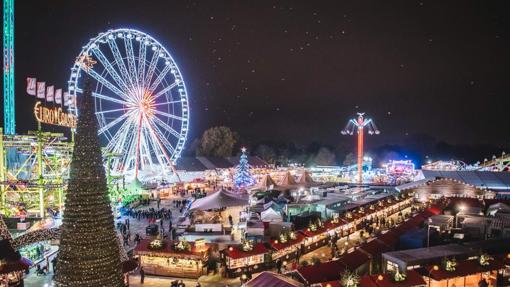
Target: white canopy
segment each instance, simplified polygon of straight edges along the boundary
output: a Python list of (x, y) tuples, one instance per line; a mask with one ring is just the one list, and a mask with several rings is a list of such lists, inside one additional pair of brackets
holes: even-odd
[(240, 194), (229, 192), (225, 190), (221, 190), (214, 193), (203, 198), (198, 199), (193, 202), (191, 206), (190, 210), (205, 210), (216, 209), (225, 207), (240, 206), (244, 206), (249, 204), (248, 198), (247, 194)]
[(283, 220), (281, 213), (271, 207), (261, 212), (261, 220), (264, 222), (282, 222)]

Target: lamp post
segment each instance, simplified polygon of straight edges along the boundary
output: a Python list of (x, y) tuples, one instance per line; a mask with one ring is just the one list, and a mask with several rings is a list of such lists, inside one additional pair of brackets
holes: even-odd
[(429, 270), (428, 275), (429, 279), (428, 283), (428, 287), (430, 287), (431, 283), (431, 275), (432, 271), (436, 271), (439, 270), (439, 266), (435, 265)]

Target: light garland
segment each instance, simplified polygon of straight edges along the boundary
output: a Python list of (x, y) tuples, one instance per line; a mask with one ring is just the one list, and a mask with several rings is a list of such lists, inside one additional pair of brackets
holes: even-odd
[(65, 211), (61, 228), (62, 232), (56, 268), (55, 281), (58, 287), (124, 287), (119, 249), (109, 197), (99, 140), (97, 135), (98, 125), (93, 109), (94, 104), (89, 80), (86, 80), (84, 91), (81, 97), (80, 110), (71, 166), (70, 171), (70, 176), (65, 204)]

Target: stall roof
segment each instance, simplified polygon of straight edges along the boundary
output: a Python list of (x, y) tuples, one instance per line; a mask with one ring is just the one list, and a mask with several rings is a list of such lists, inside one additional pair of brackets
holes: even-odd
[(257, 255), (268, 253), (269, 251), (265, 246), (263, 243), (257, 243), (253, 245), (253, 249), (250, 251), (246, 251), (240, 250), (241, 246), (232, 246), (232, 250), (230, 250), (230, 248), (225, 249), (224, 251), (226, 255), (227, 256), (234, 259), (244, 258)]
[(275, 249), (276, 250), (281, 250), (286, 248), (300, 243), (304, 240), (305, 236), (302, 234), (298, 232), (295, 232), (296, 237), (297, 238), (293, 240), (289, 240), (285, 243), (282, 243), (278, 241), (278, 243), (275, 243), (275, 239), (270, 241), (271, 247)]
[(418, 270), (421, 274), (425, 276), (429, 276), (433, 279), (439, 281), (459, 277), (463, 277), (484, 272), (501, 269), (506, 267), (503, 260), (495, 258), (496, 259), (491, 260), (489, 265), (483, 266), (479, 264), (478, 260), (474, 259), (468, 260), (457, 261), (457, 265), (454, 271), (447, 271), (440, 267), (439, 270), (434, 270), (432, 265), (420, 268)]
[(203, 198), (198, 199), (193, 202), (191, 206), (190, 210), (205, 210), (216, 209), (225, 207), (240, 206), (244, 206), (249, 204), (247, 194), (236, 194), (225, 190), (221, 190), (214, 193)]
[(164, 248), (157, 250), (150, 249), (149, 245), (152, 239), (143, 239), (134, 249), (135, 254), (141, 255), (146, 254), (157, 254), (161, 256), (167, 257), (171, 257), (180, 255), (184, 257), (191, 257), (199, 259), (200, 258), (204, 258), (206, 251), (209, 247), (208, 243), (205, 250), (197, 250), (195, 246), (195, 242), (187, 242), (191, 245), (191, 250), (187, 251), (177, 251), (173, 249), (173, 244), (176, 241), (164, 240)]
[(268, 271), (263, 271), (263, 272), (243, 285), (243, 286), (248, 287), (270, 287), (268, 286), (275, 287), (301, 287), (305, 285), (295, 280), (290, 278), (283, 275)]
[(388, 252), (383, 254), (383, 258), (390, 261), (397, 263), (402, 263), (407, 266), (413, 265), (417, 265), (435, 260), (439, 260), (445, 257), (451, 257), (468, 256), (472, 254), (476, 253), (467, 247), (456, 244), (447, 244), (449, 245), (433, 246), (435, 247), (405, 250)]
[[(388, 274), (382, 274), (382, 280), (379, 280), (379, 275), (375, 275), (371, 276), (367, 275), (362, 277), (364, 278), (368, 277), (372, 281), (374, 285), (367, 285), (365, 286), (388, 287), (408, 287), (423, 286), (427, 284), (423, 278), (421, 274), (416, 271), (412, 270), (406, 270), (406, 280), (397, 283), (392, 280), (392, 275)], [(361, 286), (365, 287), (362, 282)]]

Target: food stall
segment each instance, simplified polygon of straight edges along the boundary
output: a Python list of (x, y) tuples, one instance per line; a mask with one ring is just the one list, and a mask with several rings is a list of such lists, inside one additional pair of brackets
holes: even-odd
[(283, 260), (287, 260), (295, 258), (298, 252), (300, 252), (301, 247), (306, 236), (298, 232), (291, 232), (285, 233), (281, 233), (279, 237), (270, 241), (271, 246), (275, 251), (272, 255), (273, 262), (278, 259), (283, 258)]
[(265, 269), (266, 256), (270, 256), (270, 250), (262, 243), (253, 243), (247, 240), (240, 245), (234, 246), (229, 247), (223, 251), (225, 262), (227, 270), (227, 275), (233, 277), (241, 274), (244, 270), (259, 271)]
[(209, 255), (210, 245), (203, 240), (195, 240), (195, 242), (190, 242), (182, 240), (178, 241), (173, 241), (157, 239), (146, 239), (141, 241), (135, 249), (134, 254), (140, 257), (140, 264), (144, 269), (146, 274), (178, 277), (197, 278), (204, 274), (204, 268)]

